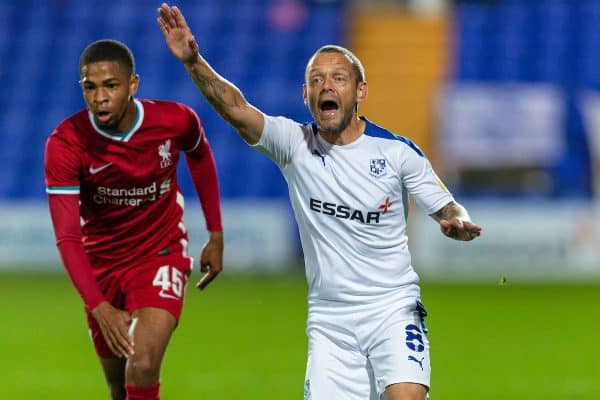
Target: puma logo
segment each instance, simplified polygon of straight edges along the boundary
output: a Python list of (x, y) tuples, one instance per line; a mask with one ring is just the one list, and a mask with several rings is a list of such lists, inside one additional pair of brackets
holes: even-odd
[(422, 363), (424, 359), (424, 357), (420, 360), (411, 355), (409, 355), (408, 358), (409, 361), (413, 361), (417, 363), (421, 368), (423, 371), (423, 367)]
[(106, 164), (96, 168), (93, 167), (93, 165), (90, 165), (89, 169), (89, 173), (92, 175), (94, 175), (98, 173), (112, 165), (112, 163), (107, 163), (109, 164)]

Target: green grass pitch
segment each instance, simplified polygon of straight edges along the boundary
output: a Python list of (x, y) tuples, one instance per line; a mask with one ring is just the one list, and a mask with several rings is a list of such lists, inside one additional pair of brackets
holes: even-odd
[[(459, 285), (425, 284), (422, 289), (423, 300), (430, 314), (427, 321), (432, 351), (432, 399), (452, 400), (477, 399), (575, 400), (600, 399), (600, 313), (597, 308), (600, 285)], [(162, 399), (302, 399), (306, 342), (304, 331), (306, 312), (304, 278), (299, 274), (267, 277), (249, 276), (221, 276), (204, 292), (197, 292), (190, 284), (183, 316), (169, 348), (162, 371)], [(88, 335), (80, 301), (65, 275), (0, 274), (0, 314), (2, 321), (0, 332), (0, 399), (109, 399)]]

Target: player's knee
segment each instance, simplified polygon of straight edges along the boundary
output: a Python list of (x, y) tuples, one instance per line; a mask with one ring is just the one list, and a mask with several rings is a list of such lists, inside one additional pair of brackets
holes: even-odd
[(160, 366), (149, 357), (136, 357), (130, 359), (127, 364), (127, 368), (126, 373), (128, 382), (138, 385), (150, 385), (154, 383), (158, 380)]

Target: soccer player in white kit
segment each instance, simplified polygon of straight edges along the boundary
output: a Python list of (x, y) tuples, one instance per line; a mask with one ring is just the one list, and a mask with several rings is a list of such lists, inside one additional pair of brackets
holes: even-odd
[(163, 4), (159, 9), (158, 23), (173, 54), (182, 62), (198, 88), (221, 116), (235, 127), (244, 140), (271, 158), (280, 168), (288, 184), (290, 197), (300, 231), (308, 283), (308, 357), (304, 390), (304, 400), (414, 400), (427, 398), (430, 382), (429, 344), (424, 323), (426, 312), (421, 302), (417, 275), (412, 267), (407, 244), (406, 222), (408, 210), (408, 196), (412, 195), (418, 205), (437, 221), (445, 235), (460, 240), (469, 241), (480, 235), (481, 228), (471, 222), (466, 210), (456, 202), (434, 172), (428, 160), (417, 146), (408, 139), (393, 134), (358, 115), (358, 104), (367, 98), (367, 85), (362, 64), (349, 50), (338, 46), (324, 46), (316, 52), (307, 64), (302, 95), (316, 122), (303, 125), (286, 118), (265, 115), (246, 101), (239, 89), (216, 73), (202, 57), (192, 33), (179, 9)]

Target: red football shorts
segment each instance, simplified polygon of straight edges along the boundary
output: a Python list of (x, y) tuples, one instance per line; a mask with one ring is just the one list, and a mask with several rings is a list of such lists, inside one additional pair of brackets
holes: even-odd
[[(170, 255), (168, 256), (157, 256), (143, 261), (126, 269), (116, 271), (102, 278), (98, 283), (102, 292), (110, 303), (115, 307), (126, 311), (131, 314), (138, 309), (146, 307), (153, 307), (163, 309), (172, 314), (178, 321), (181, 314), (186, 285), (192, 268), (193, 259), (182, 255)], [(88, 325), (90, 329), (90, 334), (98, 356), (105, 358), (115, 357), (105, 341), (99, 326), (94, 318), (87, 312)]]

